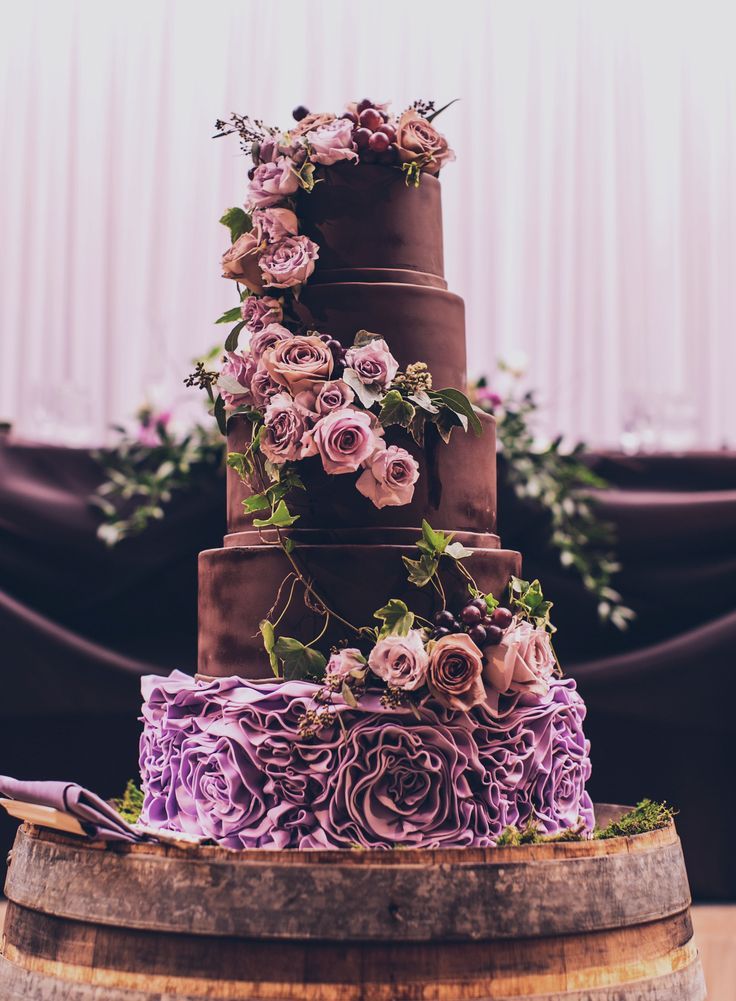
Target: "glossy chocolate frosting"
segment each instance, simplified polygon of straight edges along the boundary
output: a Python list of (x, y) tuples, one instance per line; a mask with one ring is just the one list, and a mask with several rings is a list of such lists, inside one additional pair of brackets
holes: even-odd
[[(232, 546), (199, 554), (200, 593), (199, 608), (200, 625), (199, 674), (210, 676), (237, 675), (250, 678), (271, 677), (271, 670), (258, 629), (260, 620), (267, 618), (280, 588), (292, 568), (280, 547), (262, 545)], [(429, 587), (420, 590), (409, 584), (401, 556), (417, 557), (412, 545), (298, 544), (293, 551), (305, 573), (314, 579), (316, 588), (332, 609), (357, 626), (376, 624), (372, 614), (391, 597), (402, 598), (415, 612), (428, 616), (434, 611), (434, 594)], [(467, 562), (481, 589), (501, 595), (511, 574), (520, 574), (520, 554), (497, 548), (478, 548)], [(323, 619), (303, 602), (303, 589), (298, 585), (291, 603), (279, 626), (279, 633), (309, 641), (320, 633)], [(444, 577), (449, 602), (454, 605), (464, 603), (468, 593), (465, 579), (456, 573)], [(342, 640), (355, 640), (349, 629), (334, 620), (319, 645), (324, 651)], [(491, 547), (498, 545), (494, 536), (484, 540)]]

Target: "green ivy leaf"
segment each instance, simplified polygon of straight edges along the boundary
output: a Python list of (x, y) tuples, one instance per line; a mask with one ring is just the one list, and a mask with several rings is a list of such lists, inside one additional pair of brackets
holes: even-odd
[(546, 629), (551, 632), (556, 631), (550, 620), (550, 612), (554, 604), (544, 598), (541, 585), (538, 579), (528, 582), (512, 576), (509, 585), (510, 605), (520, 614), (538, 627)]
[(353, 692), (348, 683), (344, 681), (341, 687), (341, 694), (343, 699), (350, 707), (355, 709), (359, 708), (357, 700)]
[(225, 350), (229, 352), (237, 351), (240, 333), (245, 326), (245, 321), (241, 320), (229, 333), (225, 342)]
[(467, 420), (448, 408), (443, 406), (434, 420), (434, 422), (443, 441), (448, 444), (450, 440), (452, 431), (456, 427), (462, 427), (467, 431)]
[(417, 410), (409, 401), (404, 399), (399, 390), (389, 390), (383, 398), (379, 415), (379, 420), (382, 426), (399, 425), (405, 428), (409, 427)]
[(402, 559), (408, 571), (408, 579), (411, 584), (419, 588), (426, 586), (431, 580), (438, 568), (439, 562), (438, 558), (423, 553), (418, 560), (413, 560), (405, 556)]
[(427, 551), (431, 553), (441, 554), (445, 552), (455, 533), (445, 533), (441, 531), (434, 530), (424, 518), (422, 524), (422, 542), (424, 542)]
[(435, 404), (439, 401), (458, 415), (465, 418), (477, 437), (482, 434), (482, 424), (470, 401), (466, 395), (454, 388), (447, 388), (431, 393), (431, 398)]
[(468, 589), (472, 597), (476, 598), (480, 597), (485, 601), (488, 613), (489, 615), (499, 606), (499, 602), (492, 593), (484, 593), (476, 588), (469, 584)]
[(470, 557), (474, 555), (473, 550), (465, 547), (458, 541), (447, 546), (445, 550), (445, 555), (457, 560), (459, 560)]
[(275, 642), (275, 637), (274, 628), (271, 622), (267, 620), (262, 620), (259, 624), (259, 629), (262, 635), (264, 648), (269, 657), (272, 670), (275, 677), (279, 677), (279, 667), (278, 660), (274, 652)]
[(227, 436), (227, 417), (225, 409), (225, 402), (222, 395), (218, 395), (214, 404), (213, 413), (220, 431), (223, 436)]
[(286, 528), (291, 526), (298, 520), (300, 516), (291, 514), (283, 498), (279, 502), (268, 519), (254, 519), (253, 525), (258, 528), (270, 527), (281, 528)]
[(232, 207), (225, 212), (219, 221), (230, 230), (231, 238), (231, 242), (235, 243), (237, 239), (245, 233), (250, 232), (252, 228), (252, 218), (242, 208), (236, 207)]
[(374, 612), (374, 618), (378, 619), (383, 622), (379, 635), (381, 638), (393, 634), (402, 636), (407, 635), (413, 626), (415, 616), (404, 602), (398, 599), (390, 599), (386, 605)]
[(409, 396), (409, 400), (430, 414), (435, 415), (439, 413), (439, 409), (432, 401), (429, 395), (426, 391), (423, 390)]
[(384, 339), (382, 335), (368, 331), (364, 329), (360, 329), (356, 334), (354, 339), (353, 346), (358, 348), (362, 347), (375, 340), (382, 340)]
[(237, 322), (241, 317), (241, 307), (238, 306), (224, 312), (215, 322), (216, 324), (220, 324)]
[(306, 163), (297, 170), (291, 169), (296, 176), (301, 187), (307, 192), (311, 192), (318, 181), (314, 178), (315, 170), (315, 165), (311, 163)]
[(306, 646), (295, 638), (289, 637), (279, 637), (274, 646), (274, 651), (277, 657), (282, 661), (284, 669), (284, 679), (289, 680), (295, 680), (308, 677), (321, 678), (324, 674), (326, 663), (325, 657), (317, 650)]
[(426, 412), (422, 409), (416, 410), (413, 418), (408, 428), (409, 432), (416, 443), (422, 448), (424, 444), (425, 433), (425, 426), (427, 419)]
[(269, 509), (270, 505), (268, 498), (265, 493), (259, 493), (250, 496), (242, 501), (243, 510), (248, 514), (263, 510)]
[(252, 464), (247, 453), (229, 452), (226, 458), (226, 465), (235, 471), (238, 476), (243, 479), (252, 472)]

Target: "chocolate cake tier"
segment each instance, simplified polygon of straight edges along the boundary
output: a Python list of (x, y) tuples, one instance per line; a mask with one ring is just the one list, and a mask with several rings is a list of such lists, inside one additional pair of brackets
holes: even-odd
[(301, 230), (319, 245), (320, 254), (313, 282), (333, 280), (336, 271), (344, 281), (344, 271), (369, 269), (416, 272), (427, 277), (421, 284), (436, 283), (443, 287), (444, 268), (440, 182), (433, 176), (423, 175), (420, 187), (406, 186), (404, 173), (394, 166), (336, 164), (327, 169), (317, 169), (315, 188), (310, 193), (300, 192), (297, 208)]
[[(259, 632), (259, 621), (269, 617), (275, 597), (293, 567), (279, 547), (263, 545), (231, 546), (199, 554), (199, 674), (210, 676), (272, 677)], [(320, 595), (339, 614), (356, 626), (375, 625), (374, 612), (391, 597), (404, 599), (416, 613), (427, 616), (435, 610), (435, 593), (430, 588), (418, 589), (409, 584), (402, 556), (417, 557), (411, 538), (396, 544), (379, 543), (365, 536), (363, 545), (348, 542), (297, 544), (293, 554), (304, 574), (313, 579)], [(483, 535), (471, 537), (475, 551), (468, 565), (482, 590), (501, 595), (511, 575), (520, 573), (521, 558), (518, 553), (500, 549), (497, 536)], [(303, 602), (303, 590), (298, 583), (292, 601), (279, 625), (278, 632), (308, 642), (320, 633), (323, 619)], [(456, 570), (444, 577), (449, 605), (459, 605), (467, 598), (467, 582)], [(320, 649), (328, 650), (331, 644), (354, 639), (348, 628), (335, 620), (319, 643)], [(281, 593), (285, 602), (290, 583)]]
[[(433, 425), (427, 426), (424, 446), (418, 446), (409, 434), (398, 428), (388, 428), (386, 435), (387, 444), (398, 444), (410, 451), (419, 464), (419, 475), (412, 502), (406, 505), (377, 508), (356, 490), (355, 484), (359, 473), (327, 476), (318, 457), (304, 461), (299, 468), (306, 491), (293, 491), (289, 498), (289, 509), (300, 516), (298, 527), (304, 529), (402, 527), (418, 529), (425, 517), (435, 529), (487, 533), (495, 531), (496, 502), (495, 420), (490, 415), (479, 414), (484, 430), (480, 437), (459, 428), (454, 430), (449, 443), (443, 442)], [(247, 515), (241, 503), (250, 492), (233, 470), (228, 470), (227, 493), (228, 530), (232, 533), (250, 529), (253, 518), (264, 514)], [(242, 452), (249, 444), (252, 425), (243, 415), (235, 415), (228, 423), (228, 452)]]

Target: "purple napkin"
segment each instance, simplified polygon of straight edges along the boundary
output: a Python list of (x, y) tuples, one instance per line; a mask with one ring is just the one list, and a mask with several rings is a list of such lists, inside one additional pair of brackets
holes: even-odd
[(75, 783), (55, 781), (23, 781), (0, 775), (0, 796), (54, 809), (73, 815), (90, 837), (106, 841), (141, 841), (145, 837), (129, 825), (112, 806), (95, 794)]

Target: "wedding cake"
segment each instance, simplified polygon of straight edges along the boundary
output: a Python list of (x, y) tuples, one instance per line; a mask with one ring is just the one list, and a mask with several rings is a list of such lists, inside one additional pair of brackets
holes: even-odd
[(563, 678), (552, 647), (550, 608), (538, 581), (522, 581), (520, 554), (503, 549), (496, 531), (495, 418), (475, 410), (466, 397), (464, 305), (444, 279), (440, 170), (455, 157), (437, 128), (434, 104), (420, 101), (399, 115), (366, 99), (336, 115), (295, 109), (296, 124), (285, 133), (238, 115), (218, 124), (218, 136), (236, 132), (252, 160), (244, 208), (229, 209), (222, 218), (232, 237), (221, 264), (237, 300), (218, 322), (231, 322), (222, 369), (214, 374), (201, 363), (192, 379), (206, 390), (228, 442), (227, 533), (222, 548), (200, 554), (199, 672), (145, 678), (141, 762), (145, 824), (213, 839), (229, 848), (304, 848), (493, 846), (507, 829), (533, 827), (543, 834), (592, 831), (594, 813), (584, 785), (590, 773), (589, 748), (582, 727), (586, 710), (572, 680)]

